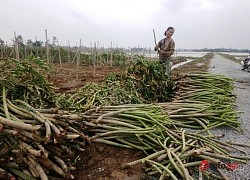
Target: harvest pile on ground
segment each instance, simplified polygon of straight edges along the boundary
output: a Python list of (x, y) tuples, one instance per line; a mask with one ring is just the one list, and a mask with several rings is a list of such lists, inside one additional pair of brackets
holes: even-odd
[(112, 74), (107, 77), (101, 84), (93, 83), (89, 83), (84, 86), (74, 93), (60, 94), (62, 95), (57, 96), (57, 106), (64, 108), (71, 109), (77, 109), (82, 111), (94, 106), (114, 105), (129, 104), (149, 103), (156, 102), (160, 102), (169, 101), (171, 97), (172, 93), (173, 85), (171, 81), (165, 76), (162, 68), (160, 64), (153, 61), (146, 61), (142, 58), (138, 58), (136, 62), (131, 63), (125, 71), (119, 74)]
[[(232, 80), (222, 76), (198, 72), (179, 74), (171, 79), (165, 76), (162, 68), (157, 61), (148, 61), (143, 58), (139, 58), (128, 67), (123, 73), (110, 75), (103, 83), (89, 83), (73, 93), (55, 94), (43, 74), (49, 71), (50, 66), (40, 59), (32, 59), (20, 61), (9, 59), (1, 62), (1, 74), (0, 85), (2, 92), (1, 99), (2, 103), (0, 119), (1, 127), (0, 136), (1, 140), (0, 147), (0, 165), (2, 177), (13, 176), (19, 179), (50, 179), (55, 178), (74, 179), (74, 174), (79, 156), (89, 146), (93, 143), (101, 143), (119, 147), (138, 150), (142, 152), (144, 157), (135, 161), (123, 164), (121, 168), (131, 168), (138, 164), (145, 164), (145, 171), (148, 178), (152, 177), (162, 179), (166, 177), (174, 179), (193, 179), (197, 176), (218, 179), (226, 178), (224, 172), (220, 169), (210, 169), (204, 172), (199, 168), (202, 159), (217, 164), (226, 164), (232, 161), (244, 164), (248, 159), (240, 149), (230, 144), (219, 140), (223, 135), (213, 135), (210, 130), (219, 126), (226, 126), (240, 130), (240, 124), (237, 120), (238, 113), (235, 109)], [(236, 151), (242, 154), (237, 156), (232, 153)], [(234, 169), (228, 165), (227, 169)]]

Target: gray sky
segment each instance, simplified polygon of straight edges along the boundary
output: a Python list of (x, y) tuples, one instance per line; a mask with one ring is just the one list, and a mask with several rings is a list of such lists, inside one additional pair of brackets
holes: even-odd
[(69, 40), (71, 46), (79, 44), (81, 38), (82, 45), (89, 46), (96, 43), (100, 46), (109, 47), (112, 41), (113, 46), (124, 47), (154, 47), (153, 29), (155, 29), (157, 41), (164, 37), (163, 33), (168, 26), (172, 26), (176, 29), (173, 37), (177, 48), (227, 48), (250, 49), (250, 0), (2, 0), (0, 14), (0, 38), (10, 43), (15, 31), (17, 35), (22, 35), (24, 40), (31, 39), (34, 41), (36, 36), (38, 40), (45, 41), (45, 28), (48, 32), (48, 37), (51, 41), (53, 36), (57, 37), (61, 45), (67, 45)]

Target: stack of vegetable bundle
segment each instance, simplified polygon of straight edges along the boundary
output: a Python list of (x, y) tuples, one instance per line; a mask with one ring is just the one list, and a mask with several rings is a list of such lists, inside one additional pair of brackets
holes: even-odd
[[(217, 139), (225, 135), (218, 135), (214, 136), (209, 130), (216, 127), (225, 125), (236, 129), (241, 124), (237, 120), (238, 111), (235, 111), (235, 98), (232, 92), (233, 88), (233, 84), (232, 80), (223, 76), (204, 73), (192, 74), (186, 74), (182, 80), (177, 82), (179, 90), (177, 92), (173, 102), (158, 103), (157, 105), (138, 105), (108, 106), (90, 109), (83, 114), (88, 116), (85, 123), (89, 130), (91, 142), (100, 142), (122, 147), (138, 149), (144, 151), (147, 156), (144, 158), (124, 165), (123, 167), (129, 167), (139, 163), (147, 163), (150, 167), (145, 170), (151, 175), (160, 174), (160, 179), (170, 176), (173, 179), (192, 179), (196, 176), (194, 172), (198, 172), (202, 176), (209, 178), (221, 179), (226, 177), (220, 167), (222, 166), (231, 171), (235, 167), (229, 166), (232, 162), (238, 166), (238, 163), (245, 163), (250, 157), (242, 156), (237, 156), (230, 154), (234, 151), (246, 153), (238, 148), (224, 142), (221, 142)], [(219, 165), (216, 170), (201, 171), (199, 168), (202, 160), (206, 160), (211, 164)], [(151, 107), (157, 107), (160, 112), (166, 112), (158, 116), (147, 115), (152, 112)], [(202, 131), (192, 132), (188, 129), (201, 129)], [(150, 131), (153, 127), (157, 129), (154, 133)], [(145, 124), (153, 121), (151, 125)], [(207, 136), (203, 131), (209, 132)], [(166, 125), (163, 122), (171, 122)], [(160, 132), (161, 136), (156, 132)], [(151, 127), (151, 129), (146, 128)]]
[(120, 105), (123, 104), (135, 104), (155, 102), (165, 102), (170, 100), (172, 93), (172, 89), (173, 85), (170, 79), (166, 76), (162, 67), (158, 61), (148, 61), (142, 58), (139, 58), (129, 66), (126, 71), (120, 74), (115, 74), (111, 75), (100, 85), (93, 83), (91, 83), (83, 87), (76, 92), (72, 94), (63, 94), (57, 96), (57, 106), (61, 108), (68, 109), (76, 109), (82, 111), (86, 110), (94, 106)]
[(111, 105), (128, 104), (138, 104), (147, 102), (138, 94), (138, 93), (134, 88), (130, 88), (125, 86), (122, 82), (118, 81), (108, 83), (99, 85), (95, 83), (89, 83), (81, 88), (76, 92), (72, 94), (61, 94), (56, 96), (57, 107), (61, 107), (59, 108), (64, 109), (83, 111), (95, 106)]
[(94, 109), (91, 109), (82, 114), (87, 115), (86, 121), (81, 122), (87, 127), (86, 130), (90, 136), (90, 141), (95, 142), (101, 142), (109, 144), (112, 144), (123, 147), (138, 149), (143, 150), (146, 154), (148, 150), (156, 151), (160, 147), (159, 143), (165, 141), (165, 131), (168, 127), (172, 126), (172, 123), (168, 116), (159, 106), (155, 105), (141, 104), (135, 105), (131, 105), (115, 106), (106, 106), (98, 108), (98, 110), (93, 112)]
[[(44, 74), (48, 72), (51, 68), (46, 62), (39, 58), (32, 58), (18, 61), (14, 59), (7, 59), (1, 62), (0, 67), (1, 71), (0, 86), (1, 91), (0, 102), (0, 168), (4, 169), (3, 175), (6, 169), (20, 179), (33, 179), (39, 177), (42, 179), (46, 179), (50, 176), (58, 175), (64, 177), (73, 178), (70, 171), (71, 165), (66, 163), (73, 163), (73, 150), (79, 151), (83, 149), (85, 137), (84, 134), (80, 133), (71, 125), (65, 120), (59, 120), (45, 116), (49, 112), (54, 111), (43, 109), (41, 114), (37, 108), (49, 106), (53, 106), (55, 102), (54, 98), (55, 94), (47, 82)], [(71, 143), (75, 139), (81, 141), (73, 147)], [(71, 161), (65, 162), (62, 158), (63, 153)]]
[(232, 155), (231, 153), (236, 151), (243, 154), (245, 153), (244, 151), (227, 143), (219, 141), (219, 138), (225, 135), (206, 135), (200, 132), (193, 132), (186, 129), (176, 127), (176, 122), (171, 120), (171, 114), (170, 116), (158, 105), (146, 104), (134, 105), (130, 105), (114, 106), (108, 106), (93, 108), (81, 114), (81, 115), (84, 120), (77, 121), (85, 125), (91, 142), (105, 143), (111, 145), (126, 148), (131, 148), (140, 150), (144, 152), (147, 157), (123, 165), (123, 168), (130, 167), (139, 163), (145, 163), (150, 166), (145, 171), (150, 175), (158, 175), (162, 178), (170, 176), (173, 179), (191, 179), (196, 176), (195, 172), (200, 173), (200, 176), (205, 176), (211, 178), (220, 179), (226, 175), (219, 168), (215, 171), (211, 169), (207, 171), (201, 171), (199, 167), (202, 160), (206, 160), (211, 164), (219, 165), (224, 167), (231, 171), (233, 167), (227, 166), (226, 165), (231, 162), (237, 164), (244, 164), (250, 158), (243, 155), (239, 156)]
[[(215, 127), (226, 125), (230, 127), (239, 127), (240, 123), (237, 120), (237, 114), (234, 110), (234, 101), (232, 81), (226, 77), (202, 73), (185, 75), (185, 79), (178, 80), (176, 88), (180, 88), (176, 94), (173, 102), (166, 102), (171, 97), (172, 83), (164, 74), (162, 67), (156, 62), (139, 59), (124, 74), (110, 76), (102, 85), (90, 84), (74, 94), (58, 96), (56, 101), (53, 94), (43, 76), (33, 68), (35, 64), (31, 64), (27, 61), (19, 62), (14, 60), (0, 66), (8, 73), (4, 73), (0, 82), (2, 91), (0, 111), (0, 121), (1, 125), (0, 138), (0, 167), (22, 179), (29, 179), (36, 178), (47, 179), (51, 176), (59, 176), (65, 178), (73, 178), (71, 172), (74, 168), (72, 164), (77, 153), (84, 150), (85, 142), (94, 142), (105, 143), (116, 146), (141, 150), (146, 154), (145, 158), (124, 165), (123, 167), (129, 167), (139, 163), (146, 163), (150, 166), (145, 170), (151, 175), (159, 174), (160, 179), (169, 176), (173, 179), (193, 179), (193, 172), (199, 172), (201, 176), (220, 179), (226, 176), (219, 168), (216, 172), (204, 171), (198, 171), (201, 160), (207, 160), (211, 163), (219, 164), (233, 161), (244, 164), (249, 157), (231, 155), (232, 149), (244, 153), (244, 152), (236, 147), (218, 140), (219, 136), (213, 136), (209, 130)], [(54, 111), (54, 109), (34, 109), (39, 107), (56, 102), (59, 108), (77, 109), (86, 112), (78, 113), (66, 111)], [(42, 69), (46, 65), (38, 59), (38, 66)], [(191, 131), (185, 128), (199, 129), (203, 130), (197, 132)], [(165, 102), (156, 104), (141, 104), (146, 102)], [(203, 131), (209, 132), (207, 136)]]
[(1, 112), (0, 115), (0, 121), (1, 129), (0, 134), (1, 138), (0, 149), (0, 157), (1, 167), (15, 175), (21, 179), (33, 179), (35, 178), (48, 179), (48, 176), (58, 176), (70, 179), (74, 178), (70, 170), (75, 169), (72, 165), (76, 154), (80, 151), (84, 151), (86, 136), (76, 129), (83, 129), (73, 122), (69, 122), (67, 118), (60, 118), (60, 116), (52, 116), (48, 113), (56, 113), (57, 109), (35, 109), (24, 101), (18, 100), (11, 101), (5, 97), (5, 89), (4, 87), (2, 97), (3, 103), (0, 107)]
[(134, 85), (137, 90), (142, 97), (152, 103), (153, 102), (164, 102), (169, 101), (172, 95), (173, 91), (173, 82), (165, 75), (165, 71), (159, 61), (151, 61), (140, 58), (131, 65), (127, 70), (126, 76), (135, 80)]
[(15, 59), (10, 59), (10, 58), (0, 62), (0, 88), (2, 89), (3, 86), (5, 86), (7, 90), (7, 96), (11, 99), (18, 99), (23, 100), (35, 107), (53, 106), (55, 102), (54, 96), (55, 95), (52, 89), (49, 85), (44, 75), (50, 71), (53, 68), (43, 60), (39, 58), (33, 58), (25, 59), (18, 61)]
[(169, 103), (164, 103), (160, 104), (170, 115), (171, 119), (175, 122), (176, 125), (183, 127), (208, 130), (214, 127), (222, 126), (228, 126), (235, 129), (239, 130), (240, 123), (238, 120), (238, 116), (239, 112), (235, 110), (235, 97), (233, 94), (233, 80), (224, 76), (220, 75), (205, 73), (191, 73), (186, 75), (176, 82), (178, 91), (176, 91), (173, 102)]

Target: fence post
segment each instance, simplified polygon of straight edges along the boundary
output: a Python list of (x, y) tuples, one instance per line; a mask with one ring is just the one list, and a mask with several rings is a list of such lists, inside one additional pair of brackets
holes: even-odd
[(77, 61), (77, 65), (76, 69), (77, 73), (76, 76), (76, 80), (78, 80), (78, 75), (79, 71), (78, 73), (79, 69), (79, 64), (80, 58), (81, 44), (81, 40), (80, 38), (80, 43), (78, 52)]
[(15, 42), (15, 48), (16, 58), (19, 62), (20, 56), (19, 58), (19, 53), (18, 40), (16, 36), (16, 32), (14, 30)]
[(94, 43), (94, 50), (93, 63), (93, 69), (94, 67), (93, 74), (94, 79), (95, 78), (96, 72), (96, 66), (97, 60), (96, 62), (97, 54), (96, 43)]
[(51, 62), (49, 60), (49, 49), (48, 42), (47, 33), (47, 29), (45, 29), (45, 34), (46, 40), (45, 44), (46, 48), (46, 53), (47, 63)]
[(68, 50), (67, 54), (68, 58), (67, 57), (69, 63), (70, 61), (70, 42), (68, 40)]
[(111, 55), (111, 68), (113, 64), (113, 58), (112, 45), (112, 40), (111, 42), (111, 47), (110, 51)]

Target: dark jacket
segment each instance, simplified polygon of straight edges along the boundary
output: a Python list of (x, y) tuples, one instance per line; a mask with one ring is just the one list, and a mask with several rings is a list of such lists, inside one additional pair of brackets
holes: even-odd
[(165, 38), (161, 40), (160, 40), (156, 47), (155, 46), (155, 50), (158, 50), (159, 55), (159, 59), (165, 59), (169, 57), (174, 54), (175, 47), (175, 43), (173, 39), (171, 38)]

